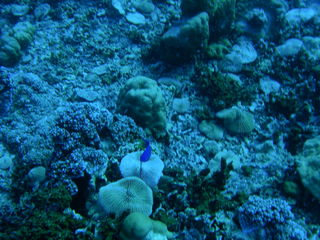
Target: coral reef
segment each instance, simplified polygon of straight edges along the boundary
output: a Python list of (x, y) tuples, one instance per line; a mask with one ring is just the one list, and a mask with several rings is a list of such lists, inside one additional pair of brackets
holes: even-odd
[(52, 161), (49, 166), (49, 176), (52, 178), (59, 179), (66, 182), (73, 194), (77, 193), (77, 187), (70, 179), (84, 177), (85, 173), (102, 178), (107, 166), (107, 156), (100, 148), (100, 134), (111, 124), (112, 116), (108, 111), (100, 109), (96, 106), (85, 104), (80, 105), (74, 105), (62, 112), (57, 120), (56, 126), (52, 130), (52, 135), (55, 146), (55, 151), (52, 157)]
[(0, 3), (0, 239), (132, 239), (155, 240), (178, 239), (189, 240), (229, 239), (319, 239), (320, 233), (319, 177), (320, 87), (319, 75), (320, 43), (320, 8), (317, 0), (253, 0), (184, 0), (40, 1), (20, 0), (12, 2), (5, 0)]

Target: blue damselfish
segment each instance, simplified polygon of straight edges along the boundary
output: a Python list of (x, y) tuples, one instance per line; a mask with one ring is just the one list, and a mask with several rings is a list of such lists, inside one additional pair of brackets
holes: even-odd
[(150, 159), (152, 151), (152, 149), (150, 145), (150, 141), (146, 140), (144, 140), (145, 145), (145, 149), (143, 153), (141, 154), (140, 159), (141, 162), (146, 162)]

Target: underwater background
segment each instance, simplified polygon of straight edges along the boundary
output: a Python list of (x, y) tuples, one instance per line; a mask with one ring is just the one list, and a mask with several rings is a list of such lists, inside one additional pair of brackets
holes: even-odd
[(177, 239), (181, 240), (248, 239), (285, 240), (320, 239), (320, 0), (134, 0), (60, 1), (0, 0), (0, 239), (47, 239), (156, 240)]

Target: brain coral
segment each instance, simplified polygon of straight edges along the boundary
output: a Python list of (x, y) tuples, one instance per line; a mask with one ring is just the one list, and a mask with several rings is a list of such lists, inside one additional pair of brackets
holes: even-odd
[(137, 177), (127, 177), (115, 182), (111, 183), (105, 186), (100, 188), (99, 193), (99, 202), (103, 209), (108, 213), (113, 213), (117, 216), (120, 216), (123, 212), (127, 211), (131, 212), (139, 212), (145, 214), (149, 216), (152, 212), (153, 199), (152, 190), (146, 185), (144, 181)]
[(239, 134), (243, 134), (251, 132), (255, 127), (255, 123), (254, 120), (253, 115), (247, 112), (241, 110), (237, 107), (233, 107), (231, 108), (225, 109), (218, 112), (216, 115), (218, 118), (223, 119), (225, 128), (233, 133)]
[(140, 126), (144, 127), (147, 131), (151, 133), (156, 137), (163, 137), (166, 133), (166, 106), (160, 89), (155, 81), (149, 78), (141, 76), (130, 78), (122, 88), (119, 93), (117, 105), (120, 112), (129, 116), (133, 118)]

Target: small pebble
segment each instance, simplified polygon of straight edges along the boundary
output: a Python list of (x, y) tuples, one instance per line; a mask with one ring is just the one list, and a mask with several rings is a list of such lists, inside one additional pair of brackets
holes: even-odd
[(15, 17), (20, 17), (26, 15), (28, 13), (29, 9), (30, 8), (26, 5), (24, 5), (12, 4), (11, 7), (11, 11), (12, 15), (17, 16)]
[(9, 169), (12, 165), (13, 163), (12, 158), (14, 157), (10, 156), (7, 152), (5, 155), (0, 158), (0, 169), (4, 170)]
[(138, 13), (128, 13), (126, 16), (127, 21), (133, 24), (138, 25), (144, 25), (146, 22), (145, 18), (142, 14)]
[(98, 93), (95, 92), (95, 91), (88, 89), (83, 89), (77, 88), (75, 91), (78, 98), (80, 98), (82, 100), (86, 101), (91, 102), (95, 101), (98, 97)]
[(49, 14), (51, 8), (49, 4), (45, 3), (46, 4), (42, 4), (35, 8), (34, 13), (34, 14), (37, 19), (41, 19), (48, 15), (48, 12)]

